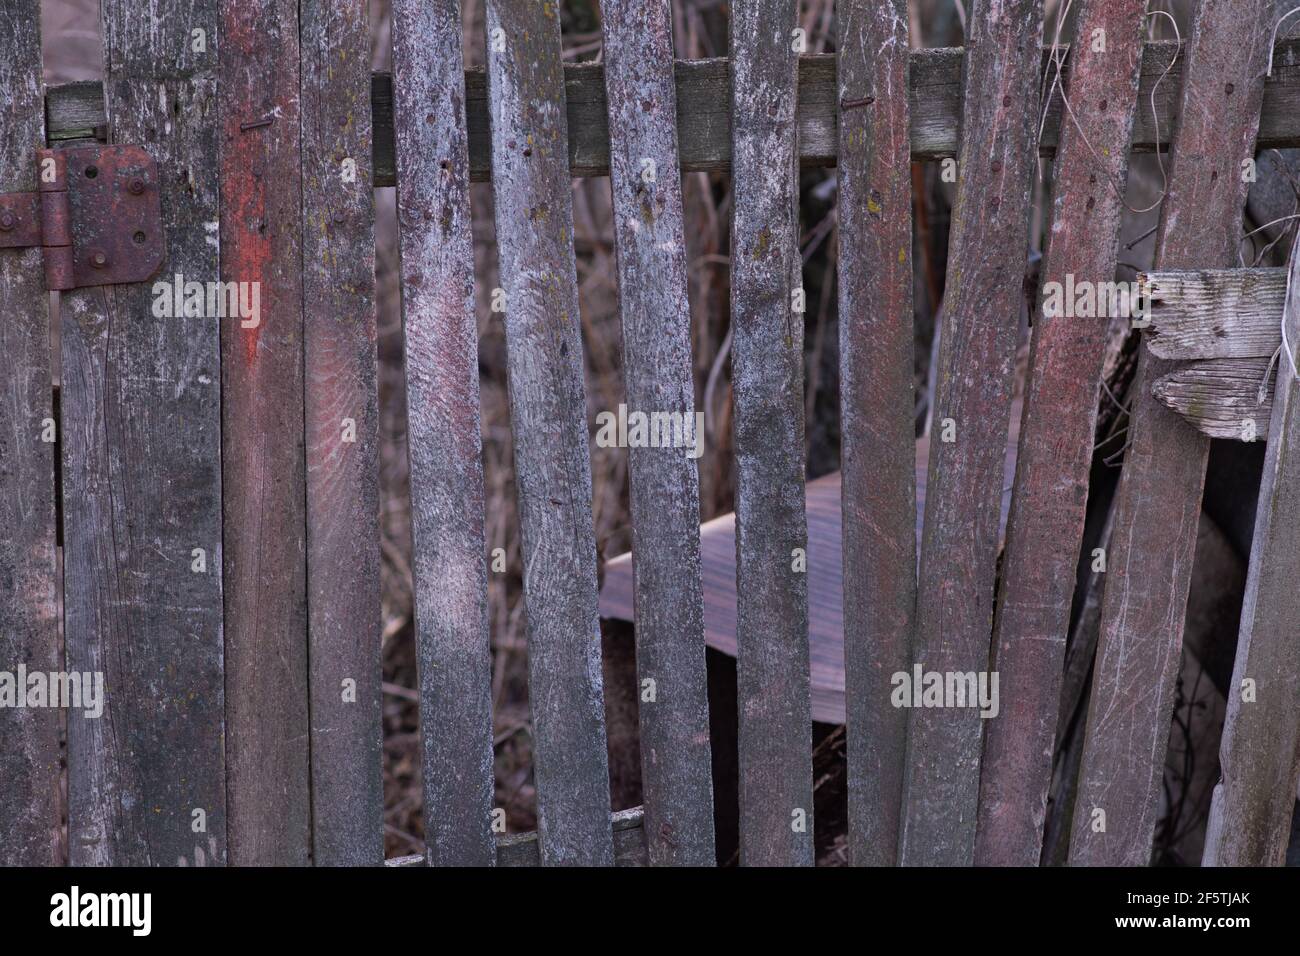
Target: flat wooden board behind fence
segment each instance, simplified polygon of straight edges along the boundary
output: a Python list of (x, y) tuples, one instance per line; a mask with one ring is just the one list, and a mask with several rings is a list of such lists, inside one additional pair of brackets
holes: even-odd
[[(30, 673), (59, 671), (61, 654), (56, 599), (55, 483), (54, 462), (56, 425), (52, 400), (49, 306), (40, 248), (0, 249), (0, 669), (16, 681), (20, 666)], [(51, 865), (61, 863), (60, 816), (60, 715), (58, 709), (5, 707), (0, 716), (0, 866)], [(0, 7), (0, 89), (5, 90), (5, 104), (0, 109), (0, 192), (37, 189), (37, 147), (44, 145), (43, 93), (38, 0), (18, 0)], [(26, 682), (14, 687), (17, 693), (26, 695)]]
[(221, 141), (221, 279), (245, 284), (246, 302), (256, 284), (258, 315), (220, 318), (222, 344), (222, 433), (227, 754), (230, 863), (234, 865), (307, 865), (311, 851), (308, 715), (308, 673), (303, 428), (302, 293), (298, 9), (297, 0), (278, 0), (265, 6), (223, 1), (219, 98)]
[(558, 5), (551, 0), (491, 0), (486, 4), (496, 228), (505, 311), (511, 419), (522, 550), (541, 861), (545, 864), (611, 865), (614, 861), (602, 685), (590, 460), (575, 257)]
[[(928, 672), (979, 674), (988, 671), (1002, 475), (1011, 408), (1012, 374), (1021, 311), (1032, 186), (1037, 172), (1039, 117), (1039, 48), (1042, 31), (1042, 0), (1014, 0), (1001, 4), (976, 0), (967, 23), (971, 38), (966, 59), (964, 122), (950, 244), (919, 576), (915, 662)], [(983, 726), (977, 707), (914, 708), (910, 713), (902, 863), (910, 865), (968, 865), (973, 861)]]
[[(201, 317), (155, 318), (152, 282), (77, 290), (61, 296), (65, 623), (68, 669), (103, 672), (107, 699), (99, 720), (68, 712), (69, 859), (76, 864), (191, 865), (226, 863), (219, 338), (217, 321)], [(205, 282), (218, 277), (218, 183), (217, 0), (104, 0), (105, 90), (114, 141), (145, 146), (158, 162), (161, 205), (167, 252), (160, 276)], [(195, 44), (193, 30), (202, 30), (207, 42)]]
[(916, 591), (916, 487), (914, 430), (911, 177), (907, 99), (899, 93), (907, 88), (909, 55), (907, 5), (905, 1), (844, 0), (838, 5), (840, 106), (838, 279), (839, 283), (845, 702), (848, 727), (849, 850), (854, 864), (894, 865), (897, 856), (905, 766), (907, 711), (891, 703), (892, 676), (911, 667)]
[[(1101, 372), (1109, 323), (1104, 317), (1046, 316), (1035, 298), (1028, 384), (994, 634), (992, 669), (999, 674), (999, 693), (1008, 705), (986, 726), (975, 860), (976, 864), (1033, 866), (1039, 864), (1059, 705), (1063, 663), (1087, 502)], [(1076, 120), (1065, 127), (1053, 171), (1050, 232), (1041, 272), (1043, 283), (1108, 283), (1114, 281), (1127, 172), (1129, 141), (1136, 107), (1145, 0), (1088, 0), (1079, 14), (1076, 36), (1107, 38), (1102, 50), (1090, 42), (1076, 43), (1069, 50), (1068, 92)]]
[[(680, 446), (629, 449), (638, 690), (645, 824), (648, 854), (652, 864), (709, 865), (715, 863), (715, 848), (700, 555), (698, 466), (689, 441)], [(704, 442), (703, 428), (696, 429), (686, 257), (677, 139), (670, 5), (668, 0), (606, 0), (602, 10), (611, 133), (611, 173), (628, 411), (646, 414), (668, 412), (689, 421), (694, 442)]]
[(304, 344), (308, 587), (310, 653), (313, 850), (316, 865), (379, 865), (383, 858), (383, 798), (382, 767), (377, 345), (375, 301), (375, 256), (369, 84), (370, 32), (366, 0), (305, 0), (300, 5), (301, 26)]
[[(1160, 806), (1160, 790), (1182, 646), (1183, 629), (1209, 442), (1151, 396), (1151, 383), (1174, 367), (1143, 346), (1131, 394), (1127, 452), (1114, 508), (1114, 532), (1109, 549), (1101, 625), (1070, 849), (1072, 865), (1147, 865)], [(1157, 238), (1156, 264), (1161, 269), (1222, 267), (1236, 262), (1247, 183), (1242, 163), (1253, 158), (1272, 24), (1269, 0), (1205, 0), (1198, 9), (1186, 53), (1180, 124), (1176, 132)]]
[(474, 308), (474, 267), (461, 44), (461, 21), (459, 0), (395, 0), (393, 32), (397, 103), (398, 224), (407, 391), (416, 640), (419, 673), (425, 831), (429, 862), (441, 865), (493, 865), (496, 855), (491, 819), (494, 792), (489, 634), (484, 533), (485, 510), (481, 452), (477, 324)]

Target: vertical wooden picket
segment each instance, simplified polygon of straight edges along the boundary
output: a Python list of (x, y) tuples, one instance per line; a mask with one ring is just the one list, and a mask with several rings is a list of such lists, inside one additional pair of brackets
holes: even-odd
[(731, 7), (733, 212), (732, 231), (732, 281), (733, 375), (735, 410), (740, 796), (740, 856), (742, 865), (810, 865), (814, 862), (804, 474), (802, 265), (798, 247), (798, 162), (796, 112), (798, 27), (796, 0), (756, 0)]
[[(1046, 315), (1041, 308), (1033, 316), (1030, 365), (994, 636), (993, 669), (999, 673), (999, 694), (1008, 705), (986, 726), (975, 859), (976, 864), (1033, 866), (1039, 863), (1057, 721), (1064, 655), (1087, 500), (1103, 349), (1109, 325), (1105, 316)], [(1051, 229), (1042, 270), (1042, 283), (1109, 283), (1114, 281), (1131, 133), (1137, 100), (1145, 0), (1086, 0), (1076, 25), (1076, 42), (1069, 47), (1067, 96), (1074, 109), (1063, 113), (1061, 136), (1053, 171)]]
[(419, 669), (425, 828), (429, 862), (441, 865), (494, 865), (496, 852), (491, 819), (494, 782), (491, 701), (491, 675), (484, 534), (484, 488), (481, 455), (477, 337), (460, 3), (456, 0), (394, 0), (393, 48), (399, 249), (401, 258), (401, 299), (405, 336), (416, 637)]
[[(1015, 348), (1023, 290), (1031, 193), (1037, 165), (1041, 63), (1042, 0), (975, 0), (968, 18), (962, 132), (958, 162), (958, 189), (952, 228), (918, 588), (917, 637), (913, 661), (927, 672), (979, 674), (989, 669), (991, 614)], [(977, 707), (916, 708), (910, 711), (902, 862), (909, 865), (968, 865), (973, 860), (983, 724)]]
[(891, 866), (896, 862), (905, 766), (907, 711), (891, 704), (892, 675), (910, 668), (916, 597), (914, 358), (911, 249), (912, 245), (908, 22), (906, 1), (842, 0), (838, 7), (839, 152), (838, 253), (840, 339), (845, 685), (848, 749), (849, 847), (853, 864)]
[[(1175, 691), (1209, 441), (1153, 398), (1149, 385), (1177, 365), (1154, 357), (1144, 342), (1133, 384), (1127, 452), (1115, 503), (1099, 639), (1070, 848), (1071, 865), (1146, 865), (1150, 858)], [(1202, 0), (1186, 47), (1182, 99), (1154, 258), (1160, 269), (1211, 268), (1235, 263), (1248, 184), (1242, 163), (1253, 159), (1272, 25), (1269, 0)]]
[(71, 291), (61, 296), (65, 622), (68, 669), (104, 673), (106, 704), (99, 719), (68, 713), (69, 844), (73, 864), (200, 865), (226, 861), (222, 567), (219, 325), (216, 317), (155, 317), (153, 282), (176, 282), (209, 282), (218, 279), (217, 0), (104, 0), (105, 104), (114, 142), (144, 146), (158, 162), (161, 207), (167, 254), (157, 281)]
[(222, 434), (227, 747), (229, 856), (232, 865), (306, 865), (310, 855), (310, 812), (307, 675), (305, 496), (303, 441), (302, 279), (298, 39), (297, 0), (252, 5), (236, 0), (223, 0), (221, 7), (220, 81), (221, 171), (221, 279), (257, 292), (258, 313), (222, 319)]
[(370, 38), (367, 0), (304, 0), (299, 5), (301, 29), (302, 207), (309, 653), (313, 861), (318, 865), (379, 865), (383, 858), (382, 823), (383, 818), (380, 629), (377, 343), (373, 195), (371, 167)]
[[(715, 862), (713, 810), (699, 538), (699, 480), (696, 453), (703, 445), (633, 449), (629, 453), (638, 684), (645, 828), (649, 858), (653, 865), (710, 865)], [(628, 410), (641, 413), (668, 412), (692, 422), (694, 443), (703, 443), (703, 428), (695, 428), (690, 319), (677, 136), (670, 6), (668, 0), (605, 0), (602, 6), (611, 153), (610, 158)], [(653, 686), (653, 699), (643, 690)]]
[(1222, 779), (1213, 794), (1203, 859), (1204, 865), (1259, 866), (1284, 864), (1290, 837), (1300, 765), (1300, 643), (1295, 638), (1296, 621), (1300, 621), (1300, 498), (1300, 383), (1293, 364), (1296, 342), (1300, 342), (1300, 257), (1292, 252), (1284, 317), (1288, 346), (1278, 358), (1275, 396), (1259, 498), (1233, 676), (1230, 684), (1220, 757)]
[(508, 357), (509, 390), (522, 549), (541, 863), (610, 865), (614, 864), (602, 683), (590, 463), (576, 273), (565, 95), (561, 60), (559, 7), (555, 0), (488, 0), (486, 5), (488, 76), (493, 184)]
[[(54, 457), (55, 424), (52, 402), (50, 323), (48, 296), (43, 283), (42, 250), (30, 247), (0, 249), (0, 670), (16, 677), (21, 666), (30, 673), (59, 671), (60, 651), (57, 619)], [(6, 706), (0, 714), (0, 866), (53, 865), (60, 863), (60, 713), (54, 708), (31, 709)], [(39, 24), (39, 0), (17, 0), (0, 8), (0, 88), (6, 92), (0, 116), (0, 193), (37, 189), (37, 148), (44, 145), (44, 91)], [(25, 694), (25, 683), (15, 689)]]

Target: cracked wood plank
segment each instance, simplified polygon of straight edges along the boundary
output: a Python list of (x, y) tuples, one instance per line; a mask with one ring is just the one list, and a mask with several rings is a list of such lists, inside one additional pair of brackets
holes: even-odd
[(1150, 326), (1144, 337), (1153, 354), (1160, 358), (1178, 360), (1271, 357), (1281, 343), (1281, 321), (1287, 285), (1285, 268), (1254, 268), (1156, 272), (1139, 276), (1143, 298), (1150, 302)]
[(916, 498), (913, 352), (911, 172), (907, 97), (909, 48), (906, 0), (845, 0), (839, 7), (839, 251), (838, 260), (841, 372), (844, 660), (848, 766), (849, 850), (854, 865), (893, 866), (897, 859), (906, 753), (907, 711), (891, 704), (892, 675), (910, 668), (916, 603)]
[[(731, 168), (730, 71), (725, 57), (675, 63), (681, 164), (684, 171), (727, 171)], [(910, 58), (911, 155), (916, 161), (956, 155), (961, 104), (960, 89), (964, 51), (960, 48), (914, 50)], [(564, 65), (571, 173), (575, 176), (608, 176), (609, 142), (604, 67), (594, 63), (572, 63)], [(799, 155), (803, 166), (834, 166), (838, 153), (836, 56), (818, 54), (799, 57)], [(1138, 110), (1131, 147), (1136, 153), (1169, 147), (1183, 74), (1180, 60), (1161, 81), (1177, 46), (1173, 41), (1158, 41), (1144, 45)], [(1267, 81), (1258, 145), (1261, 149), (1300, 147), (1300, 40), (1282, 40), (1276, 47), (1274, 76)], [(50, 136), (53, 140), (87, 138), (103, 119), (102, 90), (98, 82), (82, 81), (50, 87), (47, 96)], [(465, 73), (467, 124), (472, 180), (485, 182), (491, 174), (486, 75), (482, 68), (469, 68)], [(394, 186), (393, 105), (392, 78), (386, 73), (374, 73), (372, 83), (374, 185)], [(1059, 91), (1050, 102), (1039, 148), (1042, 156), (1055, 155), (1060, 129)], [(1047, 70), (1048, 53), (1043, 52), (1043, 71)], [(1150, 105), (1155, 92), (1155, 121)]]
[[(1259, 495), (1235, 660), (1220, 748), (1221, 779), (1214, 789), (1208, 819), (1203, 864), (1209, 866), (1280, 866), (1285, 863), (1300, 769), (1300, 643), (1296, 639), (1296, 625), (1300, 618), (1300, 547), (1300, 421), (1300, 383), (1291, 359), (1284, 354), (1279, 359), (1276, 393)], [(1288, 343), (1300, 336), (1300, 257), (1292, 253), (1289, 289), (1285, 306)], [(1245, 685), (1248, 680), (1256, 686), (1247, 700)]]
[[(1156, 380), (1150, 390), (1157, 402), (1178, 414), (1200, 432), (1212, 438), (1243, 440), (1252, 437), (1262, 441), (1268, 435), (1273, 406), (1277, 362), (1269, 372), (1269, 358), (1249, 359), (1214, 359), (1187, 363)], [(1261, 382), (1266, 384), (1261, 402)]]
[[(710, 866), (716, 863), (700, 556), (698, 465), (689, 447), (630, 448), (629, 463), (638, 686), (653, 682), (655, 700), (640, 699), (639, 712), (646, 841), (651, 864)], [(611, 137), (611, 174), (627, 404), (631, 412), (667, 412), (695, 423), (689, 302), (677, 136), (670, 5), (668, 0), (604, 0), (602, 12)]]
[[(1001, 699), (1008, 704), (986, 727), (974, 861), (979, 865), (1036, 866), (1040, 859), (1058, 713), (1063, 663), (1086, 507), (1108, 321), (1101, 319), (1045, 316), (1040, 308), (1033, 321), (1029, 372), (993, 638), (993, 669), (999, 673)], [(1088, 0), (1079, 14), (1075, 35), (1086, 38), (1105, 32), (1104, 51), (1085, 43), (1072, 46), (1067, 90), (1078, 120), (1063, 131), (1052, 184), (1051, 227), (1041, 272), (1043, 282), (1108, 283), (1114, 281), (1127, 171), (1127, 147), (1135, 114), (1146, 0)]]
[(734, 341), (732, 358), (735, 420), (740, 842), (740, 863), (749, 866), (814, 864), (807, 586), (807, 571), (795, 564), (807, 550), (804, 478), (803, 313), (794, 308), (793, 294), (801, 288), (801, 260), (798, 248), (798, 169), (796, 115), (797, 63), (791, 36), (798, 23), (796, 0), (758, 0), (733, 7), (730, 28), (734, 129), (731, 316)]
[[(1042, 30), (1042, 0), (976, 0), (969, 16), (970, 44), (966, 62), (964, 121), (957, 201), (954, 207), (934, 422), (942, 439), (932, 443), (921, 549), (914, 662), (928, 671), (981, 673), (989, 670), (992, 615), (1005, 452), (1010, 418), (1013, 365), (1020, 314), (1032, 184), (1037, 171), (1039, 106), (1039, 47)], [(977, 708), (965, 707), (910, 710), (901, 859), (905, 865), (970, 865), (974, 855), (983, 722)], [(953, 442), (942, 441), (946, 420), (956, 429)]]
[(222, 320), (222, 435), (227, 746), (229, 855), (232, 865), (307, 865), (310, 858), (310, 820), (304, 460), (303, 456), (302, 291), (298, 34), (297, 0), (254, 5), (225, 0), (221, 4), (219, 119), (221, 134), (221, 280), (258, 285), (258, 315), (231, 315)]
[[(107, 698), (99, 720), (68, 713), (69, 819), (70, 863), (101, 865), (217, 865), (226, 863), (219, 320), (200, 316), (155, 317), (153, 282), (218, 280), (219, 156), (217, 81), (218, 0), (103, 0), (102, 9), (108, 114), (114, 142), (144, 146), (157, 161), (167, 253), (157, 281), (67, 291), (61, 296), (65, 603), (65, 630), (69, 670), (103, 672)], [(206, 43), (194, 43), (193, 30), (202, 30)]]
[[(0, 669), (17, 681), (17, 671), (49, 673), (60, 670), (61, 646), (58, 629), (54, 456), (49, 296), (45, 289), (41, 248), (0, 249), (0, 444)], [(62, 863), (60, 713), (57, 709), (4, 707), (0, 712), (0, 781), (0, 866), (50, 866)], [(0, 87), (8, 93), (0, 113), (0, 192), (31, 191), (37, 189), (37, 149), (45, 144), (39, 0), (17, 0), (0, 8)], [(26, 695), (26, 684), (14, 689)]]
[[(1148, 865), (1150, 858), (1182, 643), (1185, 614), (1209, 442), (1155, 399), (1150, 384), (1175, 368), (1143, 345), (1132, 391), (1128, 449), (1115, 503), (1114, 533), (1108, 555), (1102, 618), (1070, 846), (1071, 865)], [(1159, 226), (1155, 259), (1158, 269), (1221, 267), (1236, 261), (1248, 183), (1243, 182), (1242, 162), (1254, 156), (1272, 24), (1270, 0), (1204, 0), (1197, 10), (1186, 52), (1182, 106)]]
[(612, 865), (614, 861), (602, 681), (591, 476), (575, 256), (558, 4), (553, 0), (487, 0), (486, 13), (496, 231), (504, 292), (511, 420), (520, 521), (541, 860), (544, 865)]
[(474, 266), (463, 82), (461, 14), (459, 0), (395, 0), (393, 51), (397, 98), (398, 225), (407, 394), (416, 643), (420, 683), (420, 722), (423, 750), (424, 819), (428, 861), (433, 865), (494, 866), (497, 850), (490, 822), (494, 790), (491, 697), (491, 671), (484, 530), (485, 510), (481, 448), (477, 326), (474, 308)]
[(301, 1), (302, 224), (304, 319), (306, 480), (313, 858), (316, 865), (381, 865), (383, 858), (383, 827), (377, 350), (373, 192), (370, 166), (369, 23), (366, 0)]

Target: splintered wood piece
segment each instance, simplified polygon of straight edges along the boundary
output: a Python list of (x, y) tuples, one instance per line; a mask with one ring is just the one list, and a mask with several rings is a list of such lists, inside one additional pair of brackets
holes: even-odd
[(1175, 412), (1198, 431), (1210, 437), (1233, 440), (1264, 440), (1269, 434), (1278, 364), (1266, 358), (1249, 359), (1215, 359), (1187, 363), (1156, 380), (1151, 387), (1152, 397), (1163, 406)]
[(1285, 268), (1259, 268), (1153, 272), (1139, 277), (1144, 299), (1150, 302), (1150, 326), (1143, 336), (1153, 355), (1163, 359), (1182, 360), (1271, 357), (1281, 343), (1281, 320), (1287, 287)]
[(575, 256), (558, 4), (552, 0), (487, 0), (486, 21), (496, 228), (505, 310), (511, 420), (522, 551), (541, 862), (545, 864), (614, 865), (602, 681), (591, 476)]
[[(699, 478), (692, 444), (681, 447), (641, 447), (629, 449), (638, 686), (654, 688), (653, 700), (641, 693), (639, 711), (646, 838), (650, 862), (656, 865), (714, 865), (715, 847), (699, 535)], [(611, 173), (628, 410), (648, 414), (666, 411), (679, 421), (696, 422), (692, 375), (691, 334), (677, 132), (670, 5), (668, 0), (604, 0), (602, 14), (611, 137)], [(695, 443), (703, 442), (702, 429), (692, 429)]]

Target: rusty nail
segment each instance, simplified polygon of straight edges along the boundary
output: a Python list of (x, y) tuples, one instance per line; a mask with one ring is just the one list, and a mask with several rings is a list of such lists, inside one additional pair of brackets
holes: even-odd
[(0, 214), (0, 230), (7, 231), (13, 230), (17, 224), (17, 218), (12, 211), (6, 210)]
[(852, 109), (870, 105), (875, 102), (875, 97), (871, 96), (867, 96), (859, 99), (845, 99), (840, 102), (841, 109)]
[(274, 121), (273, 118), (268, 118), (254, 122), (240, 123), (240, 131), (246, 131), (257, 128), (271, 125)]
[(142, 178), (138, 177), (131, 179), (128, 185), (128, 191), (134, 195), (139, 195), (143, 193), (145, 189), (145, 184)]
[(107, 255), (101, 251), (95, 251), (90, 258), (90, 262), (93, 267), (99, 269), (105, 268), (108, 263)]

